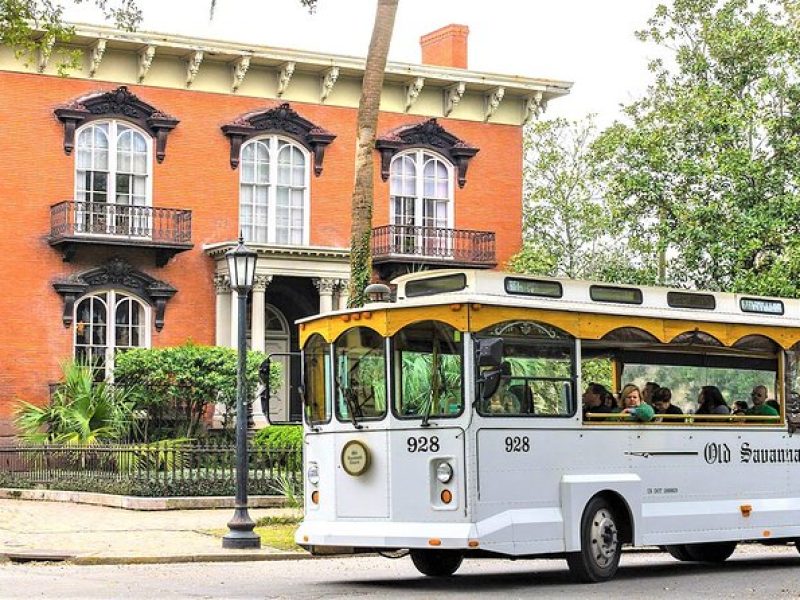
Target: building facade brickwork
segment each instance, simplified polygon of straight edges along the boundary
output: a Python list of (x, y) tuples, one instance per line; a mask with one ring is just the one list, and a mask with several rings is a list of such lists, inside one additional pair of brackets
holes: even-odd
[[(260, 349), (297, 349), (291, 320), (344, 304), (350, 227), (350, 197), (354, 174), (356, 107), (354, 102), (309, 101), (311, 96), (250, 95), (203, 90), (185, 86), (134, 84), (123, 77), (96, 79), (83, 75), (60, 77), (13, 64), (7, 55), (0, 62), (0, 195), (5, 201), (0, 223), (2, 292), (0, 307), (0, 437), (12, 434), (13, 409), (18, 399), (46, 403), (49, 385), (58, 380), (61, 362), (74, 356), (84, 325), (77, 311), (65, 321), (65, 296), (53, 287), (114, 260), (177, 290), (165, 304), (163, 329), (154, 328), (155, 304), (147, 307), (143, 338), (136, 343), (157, 347), (180, 344), (189, 339), (202, 344), (232, 344), (231, 299), (219, 283), (227, 272), (222, 256), (239, 234), (244, 164), (231, 168), (231, 144), (221, 127), (243, 115), (287, 104), (301, 117), (336, 136), (326, 147), (320, 175), (306, 163), (307, 186), (285, 192), (304, 199), (302, 241), (252, 240), (260, 253), (258, 272), (265, 277), (257, 307), (268, 306), (267, 315), (254, 316), (251, 346)], [(132, 219), (154, 219), (153, 213), (135, 216), (124, 207), (90, 217), (84, 170), (77, 174), (80, 149), (64, 152), (65, 126), (54, 111), (79, 99), (116, 90), (122, 85), (142, 101), (179, 121), (168, 135), (163, 163), (149, 153), (148, 178), (152, 189), (143, 205), (148, 211), (163, 207), (191, 212), (191, 248), (169, 254), (160, 267), (151, 246), (156, 234), (130, 240), (131, 231), (119, 227), (131, 227)], [(431, 112), (382, 110), (377, 134), (433, 119), (449, 133), (480, 150), (470, 159), (465, 186), (458, 186), (450, 169), (448, 229), (494, 232), (496, 265), (501, 266), (521, 246), (523, 102), (518, 122), (494, 122), (490, 119), (446, 117), (447, 87), (439, 81), (444, 107)], [(72, 228), (91, 219), (107, 228), (112, 220), (118, 228), (99, 235), (74, 236), (78, 243), (53, 244), (54, 204), (75, 201)], [(375, 151), (374, 227), (400, 222), (390, 198), (392, 181), (381, 178), (381, 155)], [(286, 376), (285, 402), (292, 401), (297, 374)], [(103, 196), (105, 202), (122, 204), (120, 174), (116, 174), (117, 200)], [(411, 254), (402, 263), (425, 266), (425, 257)], [(124, 131), (127, 121), (123, 115), (106, 115)], [(292, 142), (291, 136), (269, 133), (263, 139), (277, 136), (279, 145)], [(295, 160), (302, 160), (303, 150), (299, 145)], [(255, 182), (253, 194), (265, 191)], [(82, 298), (79, 291), (74, 299), (76, 308)]]

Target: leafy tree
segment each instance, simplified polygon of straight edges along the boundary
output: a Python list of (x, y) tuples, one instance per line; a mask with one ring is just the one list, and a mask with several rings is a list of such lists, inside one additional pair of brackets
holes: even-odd
[(625, 108), (627, 123), (616, 123), (601, 135), (594, 149), (607, 185), (606, 198), (615, 215), (626, 223), (639, 222), (639, 236), (664, 258), (663, 277), (669, 284), (788, 296), (800, 295), (800, 227), (798, 223), (800, 159), (800, 32), (780, 0), (674, 0), (671, 6), (660, 6), (639, 38), (665, 45), (672, 53), (669, 61), (655, 61), (649, 66), (655, 78), (644, 97)]
[(603, 198), (603, 182), (596, 171), (593, 144), (597, 134), (592, 115), (581, 121), (555, 120), (538, 122), (526, 129), (524, 135), (524, 187), (525, 199), (523, 208), (524, 244), (522, 251), (510, 260), (508, 267), (512, 270), (527, 273), (618, 282), (654, 283), (655, 274), (652, 247), (636, 235), (637, 223), (614, 219)]
[(129, 433), (133, 424), (132, 414), (133, 403), (127, 394), (104, 383), (95, 381), (93, 366), (74, 362), (67, 362), (62, 366), (63, 380), (56, 388), (48, 405), (41, 407), (22, 401), (16, 411), (16, 424), (20, 431), (20, 437), (27, 441), (39, 443), (47, 442), (86, 445), (123, 439)]
[[(158, 348), (134, 348), (118, 355), (115, 362), (115, 381), (118, 386), (127, 389), (136, 403), (136, 409), (146, 411), (149, 420), (158, 421), (167, 418), (174, 423), (169, 431), (155, 433), (167, 437), (195, 437), (198, 433), (209, 406), (219, 401), (226, 406), (226, 416), (235, 411), (237, 356), (236, 350), (230, 348), (203, 346), (189, 342), (181, 346)], [(246, 369), (248, 397), (253, 397), (259, 388), (258, 370), (266, 355), (259, 352), (248, 352)], [(270, 375), (270, 387), (277, 387), (280, 383), (280, 364), (272, 363)]]
[[(62, 43), (68, 41), (74, 32), (74, 28), (63, 23), (63, 6), (54, 0), (0, 0), (0, 45), (14, 47), (18, 57), (25, 55), (32, 60), (37, 52), (50, 53), (54, 42)], [(122, 29), (131, 30), (135, 29), (141, 21), (141, 13), (135, 0), (73, 0), (73, 4), (84, 4), (90, 2), (96, 6), (106, 18)], [(60, 51), (58, 64), (59, 70), (63, 72), (66, 68), (76, 66), (80, 54), (74, 51)]]

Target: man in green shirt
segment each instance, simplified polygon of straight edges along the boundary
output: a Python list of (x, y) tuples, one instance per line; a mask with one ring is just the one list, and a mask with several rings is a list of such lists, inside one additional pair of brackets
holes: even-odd
[(754, 387), (751, 396), (754, 405), (746, 411), (746, 415), (759, 416), (778, 416), (779, 413), (773, 408), (766, 404), (767, 394), (767, 389), (764, 385), (759, 385)]

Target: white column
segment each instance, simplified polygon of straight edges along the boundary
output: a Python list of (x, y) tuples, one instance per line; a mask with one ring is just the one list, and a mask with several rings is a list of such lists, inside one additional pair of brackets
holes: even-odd
[(215, 344), (218, 346), (228, 346), (230, 343), (230, 334), (231, 292), (228, 277), (224, 275), (214, 275), (214, 282), (216, 297), (215, 326)]
[(349, 294), (349, 279), (339, 279), (338, 282), (338, 310), (343, 310), (348, 308)]
[(265, 336), (266, 332), (265, 313), (265, 292), (267, 287), (272, 280), (272, 276), (262, 275), (256, 275), (252, 290), (251, 317), (251, 349), (264, 352), (265, 348)]
[(238, 341), (238, 292), (234, 290), (231, 290), (230, 317), (230, 347), (236, 349)]
[(326, 313), (333, 310), (333, 292), (336, 280), (331, 278), (315, 278), (313, 282), (319, 293), (320, 305), (320, 313)]

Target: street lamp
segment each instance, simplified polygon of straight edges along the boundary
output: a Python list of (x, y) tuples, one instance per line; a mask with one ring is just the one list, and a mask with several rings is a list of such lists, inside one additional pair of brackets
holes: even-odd
[(246, 308), (247, 296), (254, 283), (257, 253), (244, 246), (244, 237), (240, 234), (238, 246), (226, 253), (231, 288), (238, 294), (237, 374), (236, 409), (236, 479), (235, 512), (228, 524), (229, 531), (223, 538), (223, 548), (234, 549), (247, 549), (260, 548), (260, 537), (253, 531), (255, 524), (248, 512), (247, 484), (248, 478), (246, 384)]

